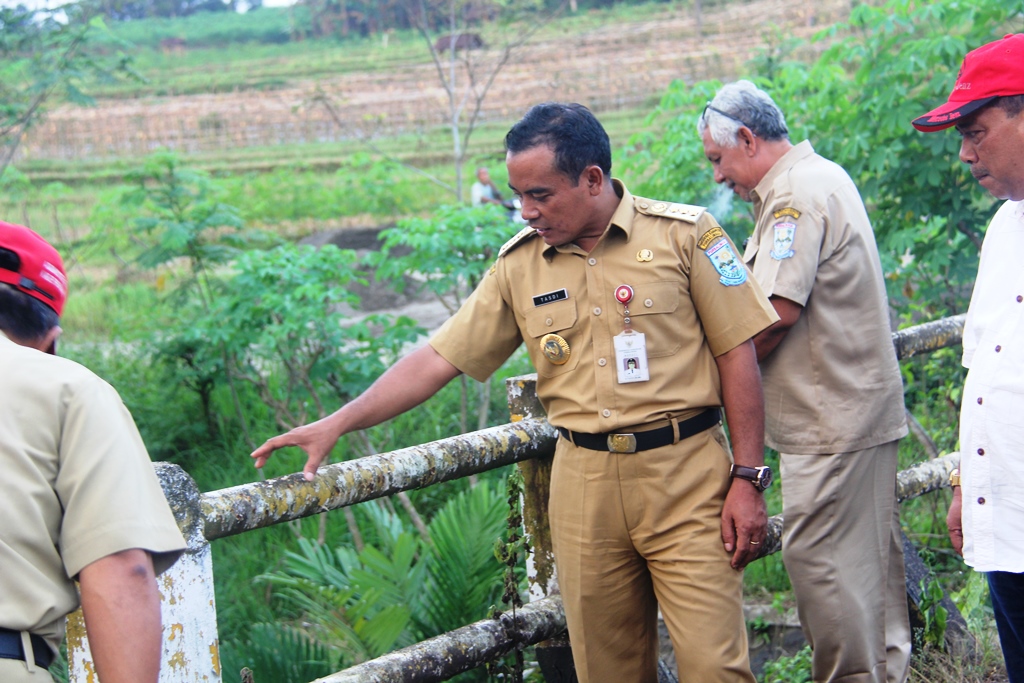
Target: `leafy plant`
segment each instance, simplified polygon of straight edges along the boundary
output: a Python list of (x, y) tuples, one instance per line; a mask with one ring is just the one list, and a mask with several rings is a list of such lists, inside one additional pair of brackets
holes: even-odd
[(485, 481), (478, 486), (450, 498), (428, 524), (429, 542), (420, 537), (384, 506), (369, 504), (358, 507), (359, 514), (370, 520), (377, 540), (358, 553), (347, 547), (331, 549), (300, 539), (298, 552), (287, 552), (284, 569), (263, 576), (299, 619), (310, 625), (310, 634), (342, 652), (345, 666), (465, 625), (483, 617), (501, 592), (503, 567), (493, 559), (490, 548), (505, 524), (503, 499), (497, 487)]
[(203, 306), (209, 308), (213, 294), (211, 289), (214, 285), (211, 267), (226, 262), (239, 254), (247, 236), (241, 233), (242, 222), (235, 208), (216, 201), (217, 188), (204, 173), (183, 166), (175, 153), (162, 150), (148, 157), (143, 166), (129, 173), (128, 180), (135, 187), (123, 195), (121, 201), (139, 214), (133, 221), (136, 230), (140, 235), (152, 238), (137, 259), (144, 268), (154, 268), (167, 264), (176, 258), (185, 257), (188, 261), (192, 277), (183, 284), (183, 290), (193, 288)]
[(942, 585), (937, 579), (922, 579), (920, 583), (921, 595), (918, 607), (924, 620), (922, 638), (924, 643), (940, 648), (944, 648), (948, 611), (941, 603), (945, 595)]
[(4, 174), (26, 132), (41, 121), (55, 96), (62, 95), (67, 101), (81, 105), (91, 104), (93, 100), (84, 90), (89, 84), (130, 74), (129, 59), (122, 50), (124, 44), (113, 39), (100, 17), (90, 18), (72, 4), (65, 9), (30, 10), (21, 4), (14, 7), (0, 7), (0, 177)]
[[(470, 207), (456, 205), (441, 207), (432, 217), (402, 219), (395, 228), (382, 231), (383, 244), (380, 251), (367, 255), (367, 262), (376, 269), (377, 277), (392, 284), (399, 292), (410, 287), (429, 290), (451, 314), (458, 310), (465, 298), (477, 285), (496, 257), (498, 250), (515, 232), (504, 208), (493, 205)], [(477, 429), (486, 426), (490, 384), (483, 384), (480, 390), (478, 405)], [(461, 431), (468, 431), (469, 380), (462, 374), (463, 399), (460, 418)]]
[(763, 672), (763, 683), (811, 683), (811, 672), (812, 652), (810, 646), (806, 646), (793, 655), (781, 657), (774, 661), (766, 663)]
[[(254, 624), (243, 640), (232, 642), (233, 647), (246, 653), (246, 665), (253, 673), (253, 680), (262, 683), (292, 683), (298, 681), (309, 681), (326, 676), (336, 670), (337, 655), (331, 648), (312, 638), (303, 631), (290, 625), (273, 623)], [(237, 672), (231, 671), (224, 680), (233, 680)]]

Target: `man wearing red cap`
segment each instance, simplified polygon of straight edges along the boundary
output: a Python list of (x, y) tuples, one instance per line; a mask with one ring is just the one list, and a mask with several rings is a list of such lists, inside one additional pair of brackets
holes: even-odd
[[(54, 354), (68, 284), (61, 259), (54, 247), (27, 228), (0, 222), (0, 460), (5, 475), (0, 488), (0, 680), (4, 683), (42, 683), (52, 680), (47, 670), (63, 638), (65, 616), (82, 605), (97, 673), (104, 683), (154, 683), (158, 680), (161, 650), (160, 599), (154, 577), (174, 562), (185, 546), (134, 423), (115, 390), (87, 369)], [(80, 580), (81, 598), (75, 588), (74, 578)]]
[(1024, 277), (1018, 258), (1024, 248), (1024, 108), (1024, 34), (1008, 35), (968, 53), (947, 102), (912, 122), (917, 129), (927, 133), (955, 126), (962, 138), (959, 159), (968, 165), (973, 176), (996, 198), (1006, 200), (996, 213), (986, 231), (979, 268), (963, 334), (963, 365), (969, 369), (963, 393), (960, 423), (961, 463), (951, 476), (953, 500), (946, 519), (952, 544), (972, 568), (987, 573), (1001, 643), (1011, 683), (1024, 683), (1024, 507), (1021, 490), (1024, 485), (1024, 420)]

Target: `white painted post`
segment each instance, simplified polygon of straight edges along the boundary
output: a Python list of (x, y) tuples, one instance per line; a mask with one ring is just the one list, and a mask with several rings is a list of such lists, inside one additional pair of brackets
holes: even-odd
[[(187, 550), (172, 567), (156, 578), (160, 592), (163, 633), (163, 652), (160, 683), (222, 683), (210, 545), (203, 535), (203, 520), (200, 507), (200, 493), (193, 479), (178, 466), (165, 463), (155, 463), (156, 472), (188, 546)], [(85, 633), (81, 609), (68, 617), (69, 683), (99, 683)]]

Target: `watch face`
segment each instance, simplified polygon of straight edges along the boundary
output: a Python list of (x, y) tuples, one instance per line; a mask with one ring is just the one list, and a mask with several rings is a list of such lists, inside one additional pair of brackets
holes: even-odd
[(759, 470), (758, 482), (762, 491), (768, 488), (773, 483), (773, 477), (772, 470), (766, 466)]

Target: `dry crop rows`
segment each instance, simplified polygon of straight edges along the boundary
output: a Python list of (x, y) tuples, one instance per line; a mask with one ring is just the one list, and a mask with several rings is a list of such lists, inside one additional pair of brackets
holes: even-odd
[[(64, 107), (56, 111), (26, 139), (20, 155), (35, 159), (67, 159), (139, 156), (163, 146), (186, 153), (256, 146), (317, 142), (419, 131), (445, 124), (446, 97), (429, 62), (381, 74), (353, 74), (293, 84), (276, 91), (212, 94), (102, 102), (91, 108)], [(692, 15), (666, 12), (664, 20), (613, 25), (561, 40), (550, 39), (527, 44), (500, 73), (486, 100), (482, 114), (484, 120), (507, 121), (516, 119), (530, 104), (547, 100), (581, 101), (598, 112), (643, 105), (659, 95), (674, 78), (690, 82), (709, 78), (730, 79), (765, 43), (764, 32), (780, 26), (785, 39), (806, 37), (822, 26), (843, 19), (849, 13), (849, 0), (828, 0), (812, 5), (802, 0), (754, 0), (748, 3), (734, 3), (704, 14), (704, 38), (698, 38)], [(318, 88), (334, 103), (345, 124), (339, 127), (312, 97)]]

